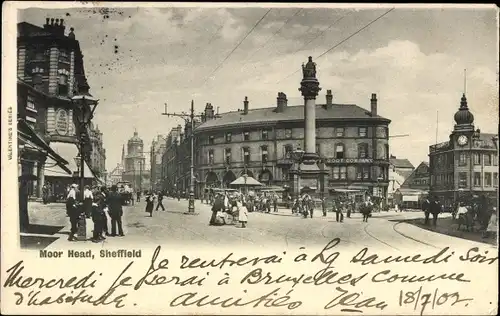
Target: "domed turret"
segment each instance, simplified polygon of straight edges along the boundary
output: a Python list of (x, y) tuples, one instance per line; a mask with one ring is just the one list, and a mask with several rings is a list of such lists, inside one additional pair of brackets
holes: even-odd
[(466, 98), (464, 93), (461, 99), (461, 102), (459, 110), (455, 113), (454, 118), (455, 121), (457, 125), (469, 125), (473, 123), (474, 121), (474, 117), (473, 115), (469, 110), (467, 103), (467, 99)]
[(129, 139), (128, 143), (141, 143), (142, 145), (143, 141), (138, 135), (138, 132), (136, 131), (134, 131), (134, 133), (133, 137)]

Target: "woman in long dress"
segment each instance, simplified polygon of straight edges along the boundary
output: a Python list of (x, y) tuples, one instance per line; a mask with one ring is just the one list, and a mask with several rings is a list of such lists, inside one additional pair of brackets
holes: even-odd
[(248, 210), (246, 206), (246, 203), (244, 203), (240, 200), (238, 200), (236, 204), (238, 211), (238, 219), (241, 224), (241, 228), (246, 228), (246, 226), (248, 219)]

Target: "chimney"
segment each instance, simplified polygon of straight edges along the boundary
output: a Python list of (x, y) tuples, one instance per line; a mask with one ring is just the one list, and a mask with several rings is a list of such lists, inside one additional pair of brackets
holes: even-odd
[(371, 97), (371, 116), (373, 117), (377, 116), (377, 97), (375, 93), (373, 93)]
[(285, 93), (281, 92), (278, 93), (277, 101), (277, 105), (276, 112), (280, 113), (284, 111), (287, 106), (287, 98)]
[(333, 97), (332, 92), (331, 90), (327, 90), (326, 99), (326, 109), (331, 108), (333, 103), (332, 104)]
[(248, 109), (249, 103), (248, 98), (246, 95), (243, 103), (244, 104), (243, 113), (244, 114), (246, 114), (244, 115), (248, 114)]
[(206, 103), (205, 112), (206, 121), (214, 118), (214, 110), (212, 105), (210, 104), (212, 103)]

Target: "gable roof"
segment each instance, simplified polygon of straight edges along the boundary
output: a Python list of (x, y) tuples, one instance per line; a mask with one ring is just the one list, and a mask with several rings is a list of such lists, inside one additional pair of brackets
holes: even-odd
[[(411, 172), (411, 173), (405, 180), (401, 186), (403, 188), (407, 188), (413, 185), (413, 186), (416, 185), (412, 183), (413, 181), (417, 176), (417, 172), (422, 165), (428, 167), (429, 165), (428, 163), (424, 161), (425, 162), (421, 162), (417, 168)], [(429, 185), (424, 185), (427, 186)]]
[(394, 166), (396, 168), (409, 168), (414, 169), (414, 167), (411, 162), (407, 159), (390, 158), (390, 164)]
[[(281, 112), (276, 112), (276, 107), (272, 107), (253, 109), (249, 110), (247, 114), (243, 114), (243, 111), (234, 111), (219, 114), (219, 118), (207, 120), (197, 127), (194, 131), (199, 132), (222, 127), (228, 127), (237, 126), (242, 124), (247, 125), (261, 125), (272, 124), (279, 121), (304, 121), (304, 105), (298, 105), (296, 106), (288, 106)], [(369, 111), (354, 104), (334, 104), (326, 108), (324, 104), (316, 104), (316, 119), (320, 121), (323, 120), (373, 120), (384, 121), (390, 123), (389, 119), (379, 116), (372, 116)]]

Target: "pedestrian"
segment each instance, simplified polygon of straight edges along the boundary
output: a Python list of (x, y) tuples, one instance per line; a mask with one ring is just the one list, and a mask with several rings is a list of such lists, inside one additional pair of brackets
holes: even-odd
[(351, 217), (351, 213), (354, 207), (353, 203), (351, 202), (349, 202), (347, 206), (347, 211), (346, 215), (348, 219), (349, 218)]
[(164, 195), (163, 197), (163, 193), (164, 192), (160, 191), (158, 193), (158, 203), (155, 210), (158, 211), (159, 207), (163, 208), (162, 209), (162, 211), (165, 211), (165, 208), (162, 203), (163, 199)]
[(324, 197), (321, 199), (321, 203), (322, 209), (323, 217), (326, 217), (327, 216), (326, 201)]
[(68, 241), (73, 241), (75, 240), (75, 236), (73, 236), (77, 233), (78, 229), (78, 221), (79, 215), (76, 198), (76, 190), (77, 184), (72, 184), (68, 192), (68, 194), (66, 198), (66, 207), (67, 213), (70, 219), (71, 227), (70, 234), (68, 238)]
[(106, 202), (108, 194), (109, 194), (107, 188), (103, 186), (100, 190), (100, 198), (102, 199), (101, 204), (102, 202), (101, 223), (102, 225), (101, 238), (104, 239), (106, 238), (103, 236), (110, 236), (110, 234), (108, 228), (108, 216), (109, 210), (108, 206)]
[(343, 203), (339, 201), (337, 201), (335, 209), (336, 217), (336, 222), (343, 222), (344, 216), (342, 210), (343, 212)]
[(122, 199), (121, 195), (117, 191), (117, 187), (118, 186), (114, 185), (111, 187), (111, 191), (107, 197), (107, 203), (111, 219), (111, 236), (113, 237), (117, 236), (116, 231), (118, 225), (118, 236), (124, 236), (122, 225), (123, 208), (122, 207)]
[(437, 221), (439, 213), (441, 213), (443, 209), (443, 207), (439, 200), (437, 196), (434, 196), (433, 201), (430, 206), (430, 213), (432, 213), (433, 217), (433, 226), (437, 226)]
[(105, 204), (104, 197), (100, 190), (97, 190), (93, 196), (94, 198), (92, 206), (92, 220), (94, 224), (92, 242), (99, 242), (106, 238), (102, 237), (104, 223), (103, 222), (102, 214), (104, 211)]
[(238, 217), (238, 219), (241, 225), (241, 228), (246, 228), (246, 226), (248, 219), (248, 210), (246, 206), (246, 203), (244, 203), (241, 201), (237, 201)]
[(84, 188), (83, 195), (83, 208), (86, 218), (91, 218), (92, 208), (93, 199), (93, 195), (88, 185), (87, 184)]
[(136, 193), (136, 198), (137, 202), (140, 202), (141, 192), (139, 189)]
[(145, 211), (150, 214), (150, 217), (152, 217), (154, 206), (154, 196), (152, 192), (148, 192), (146, 195), (146, 207)]
[(430, 224), (429, 223), (430, 207), (431, 204), (428, 198), (426, 197), (422, 203), (422, 211), (424, 211), (425, 218), (424, 223), (426, 225)]
[(278, 196), (276, 195), (274, 195), (273, 200), (273, 204), (274, 212), (278, 212)]
[(211, 209), (212, 213), (209, 224), (211, 226), (219, 226), (223, 223), (218, 221), (218, 219), (217, 215), (224, 210), (224, 204), (223, 197), (218, 194), (214, 197), (214, 201), (213, 205)]
[(366, 201), (361, 205), (361, 209), (360, 210), (363, 216), (363, 222), (367, 222), (369, 217), (371, 216), (371, 213), (373, 209), (373, 205), (371, 202), (369, 196)]

